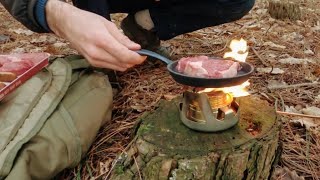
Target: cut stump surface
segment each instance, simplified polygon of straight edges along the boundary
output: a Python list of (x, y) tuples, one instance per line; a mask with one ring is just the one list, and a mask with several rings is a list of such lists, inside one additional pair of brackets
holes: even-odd
[(268, 11), (271, 17), (275, 18), (276, 19), (286, 19), (297, 20), (301, 19), (302, 14), (301, 11), (299, 4), (299, 1), (293, 0), (269, 0), (269, 4)]
[(131, 148), (126, 153), (119, 157), (115, 167), (112, 172), (112, 179), (152, 179), (268, 179), (271, 174), (274, 162), (278, 159), (279, 149), (279, 138), (280, 124), (274, 108), (269, 106), (267, 102), (263, 101), (258, 98), (253, 96), (239, 98), (240, 108), (240, 118), (237, 125), (227, 130), (216, 133), (205, 133), (192, 130), (186, 127), (179, 118), (179, 108), (180, 98), (170, 101), (163, 101), (155, 111), (145, 114), (141, 119), (141, 123), (138, 128), (137, 133), (137, 137)]

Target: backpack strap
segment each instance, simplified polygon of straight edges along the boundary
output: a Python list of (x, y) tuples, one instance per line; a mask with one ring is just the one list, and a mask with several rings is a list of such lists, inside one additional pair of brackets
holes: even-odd
[[(13, 165), (16, 156), (22, 145), (29, 141), (42, 127), (48, 118), (56, 108), (64, 96), (71, 82), (72, 73), (72, 69), (71, 65), (62, 58), (57, 58), (48, 68), (52, 73), (52, 79), (50, 85), (42, 95), (38, 101), (35, 106), (31, 106), (32, 110), (29, 115), (25, 120), (20, 128), (17, 132), (14, 137), (0, 154), (0, 178), (6, 176), (10, 171)], [(24, 92), (19, 92), (19, 94), (23, 94), (26, 96), (30, 96), (27, 94), (22, 93)], [(24, 84), (21, 86), (28, 86), (28, 84)], [(30, 78), (33, 79), (37, 78), (37, 76)], [(13, 101), (14, 97), (13, 99), (7, 101)]]
[(14, 92), (0, 102), (0, 118), (1, 116), (0, 125), (0, 154), (7, 145), (12, 139), (16, 134), (33, 108), (47, 89), (51, 83), (52, 79), (52, 71), (44, 70), (36, 75), (36, 76), (25, 83), (25, 85), (21, 86)]

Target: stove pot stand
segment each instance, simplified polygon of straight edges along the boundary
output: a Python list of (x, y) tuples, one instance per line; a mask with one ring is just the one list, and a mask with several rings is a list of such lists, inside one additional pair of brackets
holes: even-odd
[(215, 132), (222, 131), (228, 129), (232, 127), (238, 123), (238, 105), (230, 94), (223, 93), (222, 91), (211, 93), (199, 93), (187, 91), (183, 95), (183, 99), (180, 105), (180, 119), (182, 120), (183, 124), (190, 128), (198, 131), (209, 132)]

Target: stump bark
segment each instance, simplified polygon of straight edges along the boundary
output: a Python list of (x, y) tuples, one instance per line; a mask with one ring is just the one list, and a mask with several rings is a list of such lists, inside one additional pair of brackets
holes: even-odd
[(279, 139), (280, 124), (274, 108), (270, 107), (267, 102), (263, 101), (256, 97), (251, 96), (238, 99), (240, 106), (239, 124), (227, 130), (216, 133), (205, 133), (192, 130), (186, 127), (179, 118), (179, 98), (171, 101), (163, 101), (155, 111), (146, 114), (141, 118), (141, 122), (136, 133), (136, 139), (127, 153), (123, 154), (117, 160), (111, 174), (111, 179), (143, 179), (150, 180), (157, 179), (161, 180), (174, 179), (223, 179), (227, 180), (246, 179), (266, 179), (270, 178), (273, 167), (279, 157), (280, 152)]
[(269, 4), (268, 11), (270, 15), (270, 16), (276, 19), (284, 19), (297, 20), (301, 19), (301, 10), (299, 4), (293, 0), (269, 0)]

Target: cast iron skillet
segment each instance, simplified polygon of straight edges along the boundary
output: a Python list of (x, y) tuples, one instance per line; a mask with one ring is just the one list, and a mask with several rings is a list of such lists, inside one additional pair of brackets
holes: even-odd
[(183, 74), (176, 71), (176, 68), (178, 61), (173, 61), (163, 56), (151, 51), (143, 49), (136, 51), (138, 54), (153, 57), (162, 61), (166, 63), (167, 64), (167, 68), (174, 80), (179, 83), (184, 85), (196, 87), (211, 88), (217, 88), (234, 86), (239, 85), (243, 83), (248, 80), (250, 76), (253, 72), (254, 71), (254, 67), (250, 64), (246, 62), (239, 62), (242, 68), (238, 72), (237, 76), (228, 78), (204, 78), (194, 77)]

